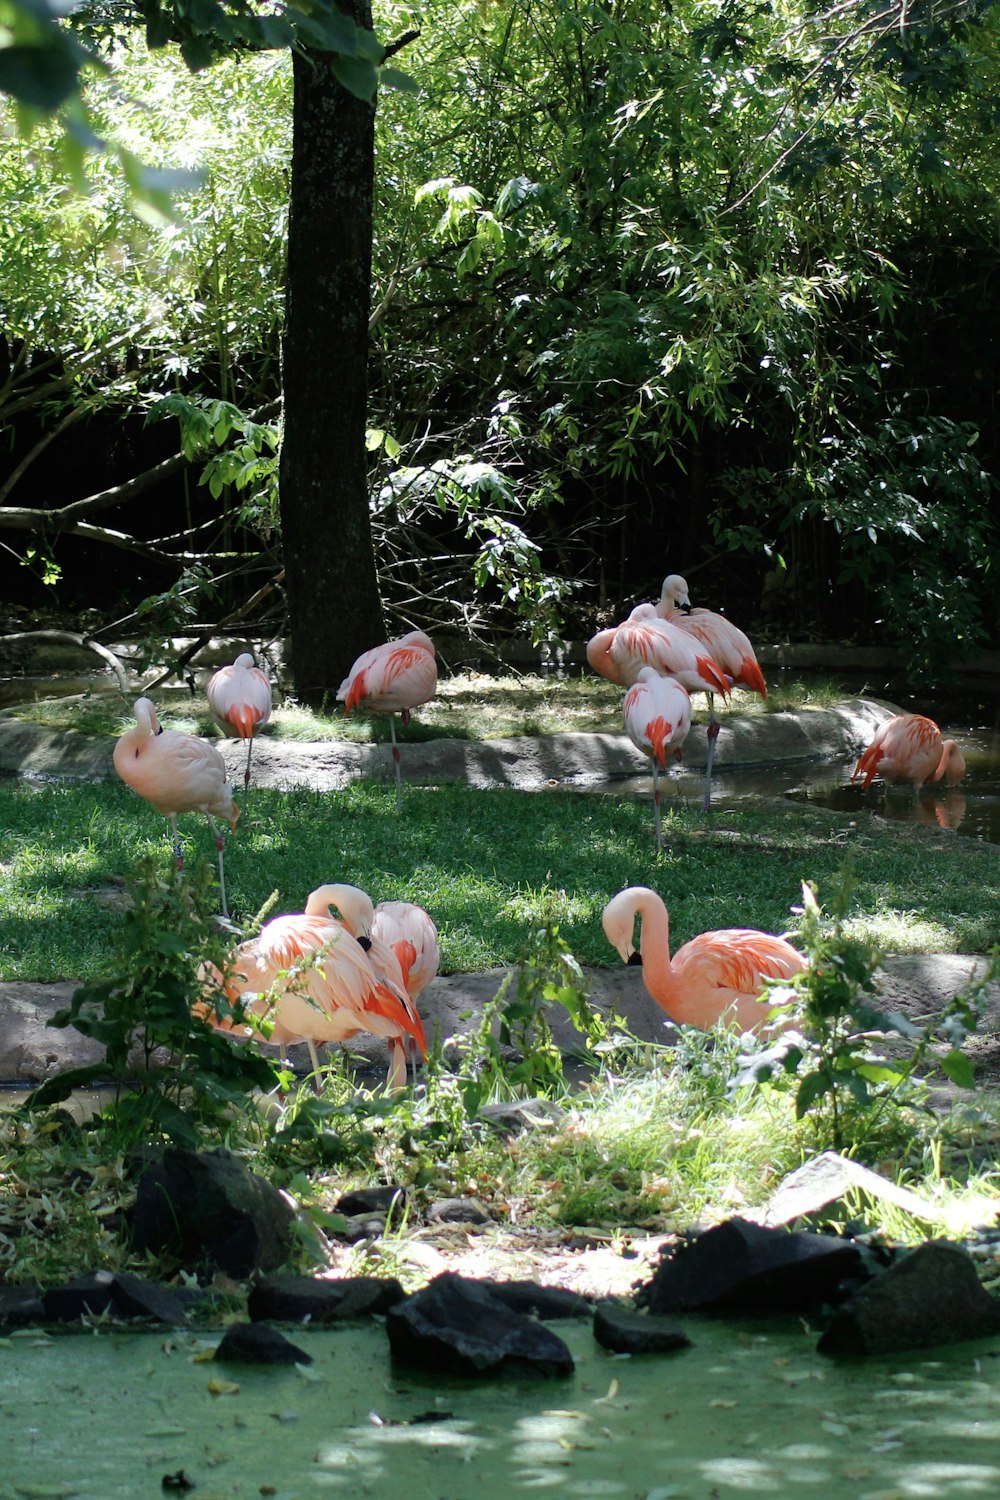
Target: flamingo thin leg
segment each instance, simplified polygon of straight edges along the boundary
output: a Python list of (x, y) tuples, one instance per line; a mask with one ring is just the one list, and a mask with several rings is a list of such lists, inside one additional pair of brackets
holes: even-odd
[(229, 920), (226, 892), (224, 868), (224, 854), (225, 840), (220, 828), (209, 818), (210, 824), (214, 834), (216, 847), (218, 854), (221, 914), (224, 919)]
[(653, 792), (655, 827), (657, 847), (658, 851), (663, 848), (661, 816), (661, 800), (662, 796), (659, 778), (659, 768), (654, 758), (653, 763)]
[(710, 720), (707, 729), (707, 747), (706, 780), (704, 798), (704, 811), (711, 812), (711, 799), (712, 777), (716, 743), (720, 730), (720, 725), (714, 711), (714, 694), (709, 694), (708, 698), (710, 713)]
[(173, 839), (173, 849), (177, 871), (182, 872), (184, 868), (184, 857), (179, 832), (176, 813), (168, 814), (171, 824)]
[(396, 740), (394, 724), (396, 716), (389, 714), (392, 749), (392, 754), (394, 762), (396, 786), (396, 806), (397, 814), (401, 813), (401, 784), (400, 751)]

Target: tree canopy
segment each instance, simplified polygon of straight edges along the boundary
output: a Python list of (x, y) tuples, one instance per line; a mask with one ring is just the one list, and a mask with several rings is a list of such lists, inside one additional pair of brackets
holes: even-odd
[[(995, 634), (998, 463), (992, 260), (998, 189), (996, 9), (981, 5), (514, 1), (488, 8), (432, 0), (420, 10), (419, 34), (405, 55), (416, 93), (381, 92), (376, 117), (366, 469), (380, 586), (390, 625), (457, 626), (493, 640), (498, 629), (536, 637), (586, 629), (671, 572), (700, 573), (702, 595), (762, 627), (902, 643), (928, 671)], [(280, 573), (280, 517), (275, 496), (292, 111), (289, 44), (303, 57), (315, 42), (316, 12), (206, 5), (144, 13), (148, 44), (179, 37), (178, 14), (203, 27), (202, 41), (180, 38), (191, 76), (170, 49), (151, 53), (135, 30), (87, 88), (87, 112), (101, 135), (158, 170), (203, 170), (173, 222), (136, 223), (124, 181), (106, 158), (90, 163), (91, 194), (65, 193), (56, 136), (40, 124), (0, 167), (5, 207), (0, 301), (10, 359), (0, 407), (16, 436), (7, 476), (0, 480), (0, 526), (33, 572), (58, 575), (69, 526), (118, 532), (110, 545), (136, 545), (141, 577), (168, 605), (225, 574), (232, 604)], [(418, 29), (407, 7), (383, 7), (367, 41), (336, 39), (334, 68), (373, 78), (386, 45), (369, 39)], [(67, 472), (66, 456), (83, 426), (125, 449), (109, 473)], [(142, 517), (108, 527), (89, 518), (134, 496), (101, 499), (151, 473)], [(67, 566), (55, 586), (69, 603), (84, 596)]]

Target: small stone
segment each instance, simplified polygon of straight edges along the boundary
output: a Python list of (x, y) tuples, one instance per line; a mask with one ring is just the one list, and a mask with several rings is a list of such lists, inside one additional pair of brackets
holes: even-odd
[(678, 1323), (671, 1319), (651, 1314), (641, 1314), (625, 1309), (613, 1302), (606, 1302), (598, 1305), (594, 1313), (593, 1328), (596, 1341), (603, 1347), (615, 1353), (635, 1355), (650, 1353), (669, 1353), (692, 1347), (692, 1341)]
[(453, 1223), (483, 1225), (493, 1222), (489, 1212), (477, 1198), (451, 1198), (439, 1200), (430, 1205), (426, 1215), (428, 1223)]
[(299, 1348), (278, 1331), (265, 1323), (237, 1323), (228, 1328), (215, 1353), (215, 1361), (263, 1364), (312, 1364), (312, 1356)]

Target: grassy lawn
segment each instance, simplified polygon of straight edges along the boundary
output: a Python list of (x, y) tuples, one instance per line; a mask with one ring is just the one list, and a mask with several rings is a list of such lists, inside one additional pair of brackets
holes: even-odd
[[(670, 908), (675, 945), (710, 927), (749, 926), (779, 932), (793, 927), (803, 878), (823, 884), (848, 862), (858, 878), (853, 928), (888, 951), (981, 951), (999, 940), (1000, 862), (994, 847), (899, 823), (887, 824), (777, 801), (722, 809), (708, 819), (697, 807), (683, 805), (665, 814), (665, 850), (655, 853), (648, 799), (629, 801), (610, 794), (406, 787), (401, 818), (390, 787), (358, 783), (341, 792), (253, 790), (249, 817), (227, 847), (227, 882), (233, 920), (247, 924), (273, 895), (277, 911), (301, 910), (308, 891), (325, 882), (347, 881), (366, 888), (375, 899), (416, 899), (431, 912), (441, 931), (443, 972), (476, 970), (515, 961), (543, 892), (552, 891), (563, 937), (583, 965), (617, 963), (601, 931), (600, 912), (612, 895), (628, 884), (652, 884)], [(117, 780), (91, 785), (9, 780), (0, 784), (0, 978), (43, 981), (100, 976), (121, 923), (121, 897), (143, 854), (155, 852), (167, 870), (170, 858), (167, 821)], [(214, 859), (214, 847), (204, 818), (181, 818), (190, 859)]]

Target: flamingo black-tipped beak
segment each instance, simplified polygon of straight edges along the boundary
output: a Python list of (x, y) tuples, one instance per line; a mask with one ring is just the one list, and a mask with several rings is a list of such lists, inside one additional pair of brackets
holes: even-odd
[(633, 950), (626, 962), (628, 966), (642, 966), (642, 958), (640, 952), (637, 950)]

